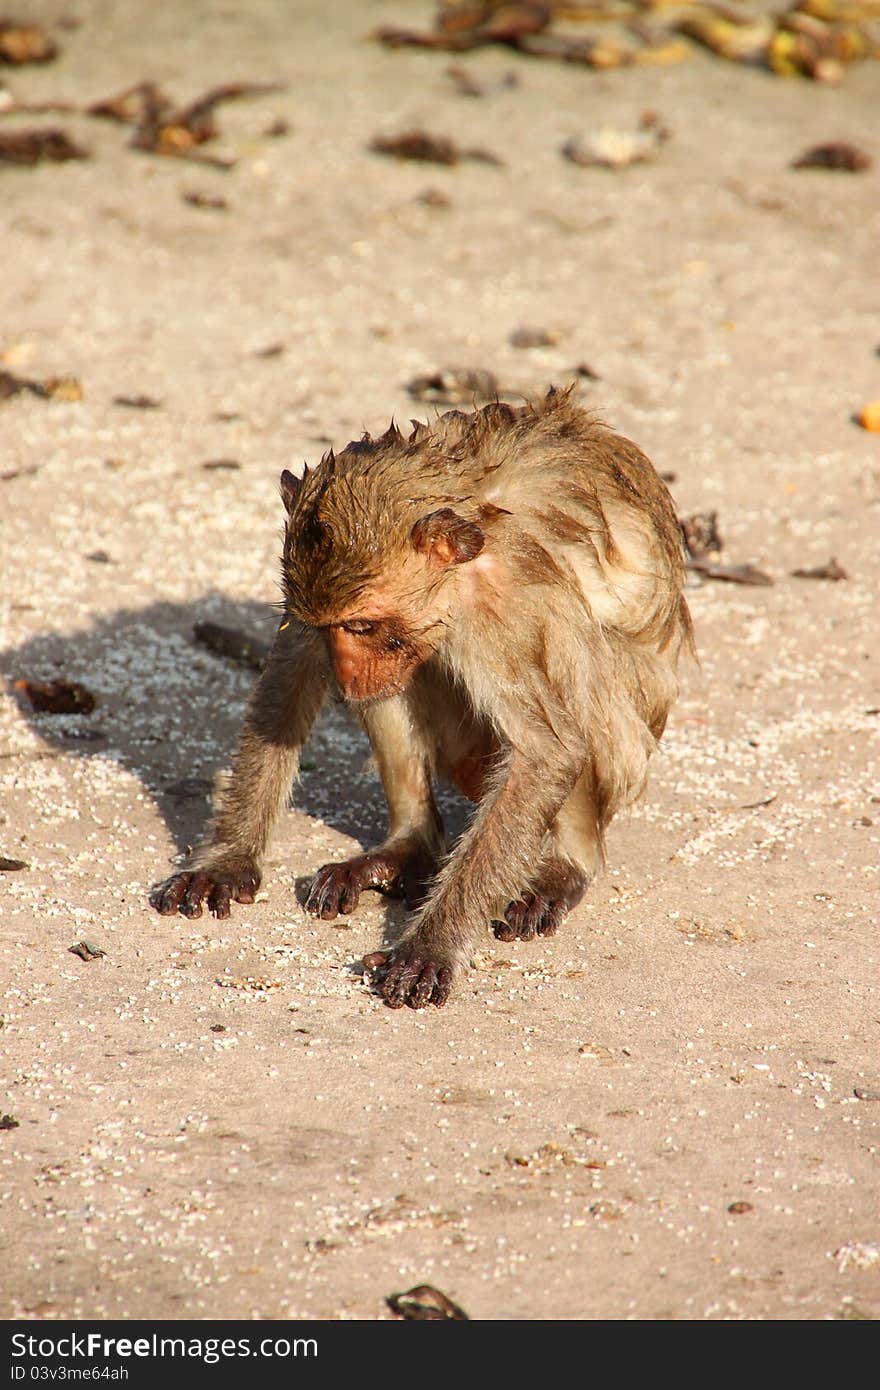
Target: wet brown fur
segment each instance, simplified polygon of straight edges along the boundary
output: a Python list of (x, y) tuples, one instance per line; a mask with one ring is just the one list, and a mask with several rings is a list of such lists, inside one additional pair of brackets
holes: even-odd
[[(153, 894), (158, 910), (198, 914), (203, 896), (223, 916), (232, 897), (252, 898), (271, 824), (288, 791), (301, 747), (326, 691), (337, 683), (370, 734), (389, 804), (390, 835), (378, 850), (318, 874), (308, 904), (321, 917), (351, 910), (364, 886), (397, 887), (422, 906), (393, 952), (384, 952), (383, 995), (391, 1005), (444, 1003), (454, 974), (466, 963), (477, 930), (496, 917), (522, 935), (555, 928), (602, 861), (605, 830), (615, 812), (643, 792), (649, 758), (677, 694), (678, 657), (694, 650), (678, 524), (669, 493), (641, 450), (574, 404), (568, 393), (550, 392), (543, 401), (518, 408), (496, 403), (469, 414), (453, 411), (405, 436), (393, 425), (377, 440), (366, 436), (296, 479), (285, 472), (281, 482), (288, 516), (281, 573), (287, 615), (252, 699), (230, 785), (194, 872), (175, 876)], [(454, 852), (444, 860), (443, 831), (431, 789), (435, 776), (447, 777), (479, 800), (474, 820)]]

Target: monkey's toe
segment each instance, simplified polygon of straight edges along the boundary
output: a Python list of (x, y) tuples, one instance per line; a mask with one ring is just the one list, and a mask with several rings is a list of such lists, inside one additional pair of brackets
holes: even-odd
[(533, 940), (538, 935), (549, 936), (555, 934), (568, 909), (567, 903), (563, 899), (550, 900), (537, 893), (527, 893), (520, 899), (510, 904), (505, 913), (505, 920), (493, 922), (493, 933), (500, 941)]

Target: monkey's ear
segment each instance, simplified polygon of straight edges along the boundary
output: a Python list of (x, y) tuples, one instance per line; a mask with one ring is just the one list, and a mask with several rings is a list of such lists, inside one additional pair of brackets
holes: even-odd
[(284, 505), (287, 512), (291, 512), (302, 486), (302, 479), (295, 477), (289, 470), (285, 469), (281, 472), (280, 483), (280, 489)]
[(411, 538), (414, 547), (438, 565), (460, 564), (472, 560), (483, 550), (484, 536), (479, 526), (462, 518), (449, 508), (444, 508), (423, 517), (412, 527)]

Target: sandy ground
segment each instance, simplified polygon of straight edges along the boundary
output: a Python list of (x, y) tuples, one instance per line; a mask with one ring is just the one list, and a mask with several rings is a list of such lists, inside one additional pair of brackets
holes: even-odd
[[(849, 418), (880, 391), (879, 174), (793, 173), (789, 161), (816, 140), (853, 139), (880, 160), (877, 63), (852, 70), (838, 90), (779, 80), (700, 55), (675, 68), (591, 73), (487, 50), (463, 60), (481, 78), (520, 77), (481, 101), (457, 95), (441, 55), (385, 51), (363, 39), (376, 22), (430, 20), (426, 4), (132, 4), (79, 0), (57, 64), (8, 72), (15, 95), (86, 103), (150, 75), (182, 100), (229, 79), (286, 79), (287, 92), (220, 108), (221, 149), (239, 158), (229, 173), (130, 151), (123, 128), (81, 117), (5, 118), (9, 124), (62, 123), (93, 151), (90, 162), (0, 172), (0, 346), (7, 371), (81, 379), (80, 403), (20, 396), (1, 404), (2, 668), (7, 677), (83, 679), (101, 701), (91, 718), (35, 716), (8, 691), (0, 707), (0, 852), (30, 867), (0, 876), (2, 1007), (0, 1109), (19, 1123), (0, 1132), (0, 1312), (11, 1318), (385, 1318), (387, 1293), (430, 1280), (480, 1319), (836, 1319), (880, 1316), (878, 960), (877, 597), (880, 442)], [(420, 412), (404, 391), (410, 376), (452, 364), (489, 367), (511, 391), (538, 390), (584, 360), (602, 377), (581, 394), (671, 473), (680, 510), (717, 508), (728, 560), (760, 564), (776, 581), (763, 589), (707, 583), (690, 591), (703, 667), (690, 675), (654, 766), (648, 800), (612, 828), (608, 871), (555, 940), (509, 946), (487, 937), (445, 1011), (391, 1013), (368, 993), (358, 961), (401, 924), (401, 910), (373, 896), (351, 921), (324, 925), (306, 917), (296, 895), (319, 864), (383, 835), (384, 804), (361, 737), (334, 713), (314, 737), (302, 788), (273, 845), (264, 900), (224, 922), (159, 919), (145, 895), (205, 825), (214, 775), (227, 765), (251, 676), (191, 643), (192, 622), (204, 617), (269, 631), (280, 520), (277, 473), (359, 433)], [(605, 123), (631, 128), (644, 107), (656, 108), (675, 133), (654, 163), (615, 173), (575, 168), (558, 154), (564, 139)], [(403, 165), (366, 152), (369, 138), (417, 125), (496, 151), (507, 167)], [(508, 337), (521, 324), (559, 331), (556, 347), (517, 351)], [(835, 585), (789, 575), (835, 555), (850, 577)], [(143, 392), (162, 402), (154, 411), (116, 406), (113, 396)], [(227, 212), (184, 203), (192, 189), (225, 196)], [(107, 951), (89, 964), (68, 952), (83, 937)], [(51, 0), (17, 12), (61, 17), (70, 6)], [(427, 186), (448, 194), (447, 209), (416, 201)], [(286, 138), (264, 135), (278, 116), (292, 125)]]

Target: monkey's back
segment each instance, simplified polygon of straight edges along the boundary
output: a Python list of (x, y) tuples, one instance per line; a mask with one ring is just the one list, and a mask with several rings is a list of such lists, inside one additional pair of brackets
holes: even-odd
[(657, 651), (692, 646), (692, 624), (682, 590), (684, 563), (680, 530), (670, 494), (646, 455), (631, 442), (573, 403), (568, 392), (552, 392), (540, 403), (516, 409), (496, 403), (467, 418), (454, 413), (438, 420), (436, 430), (458, 439), (451, 449), (482, 507), (500, 509), (498, 529), (512, 544), (521, 577), (529, 583), (576, 592), (590, 621), (611, 639), (615, 633)]

